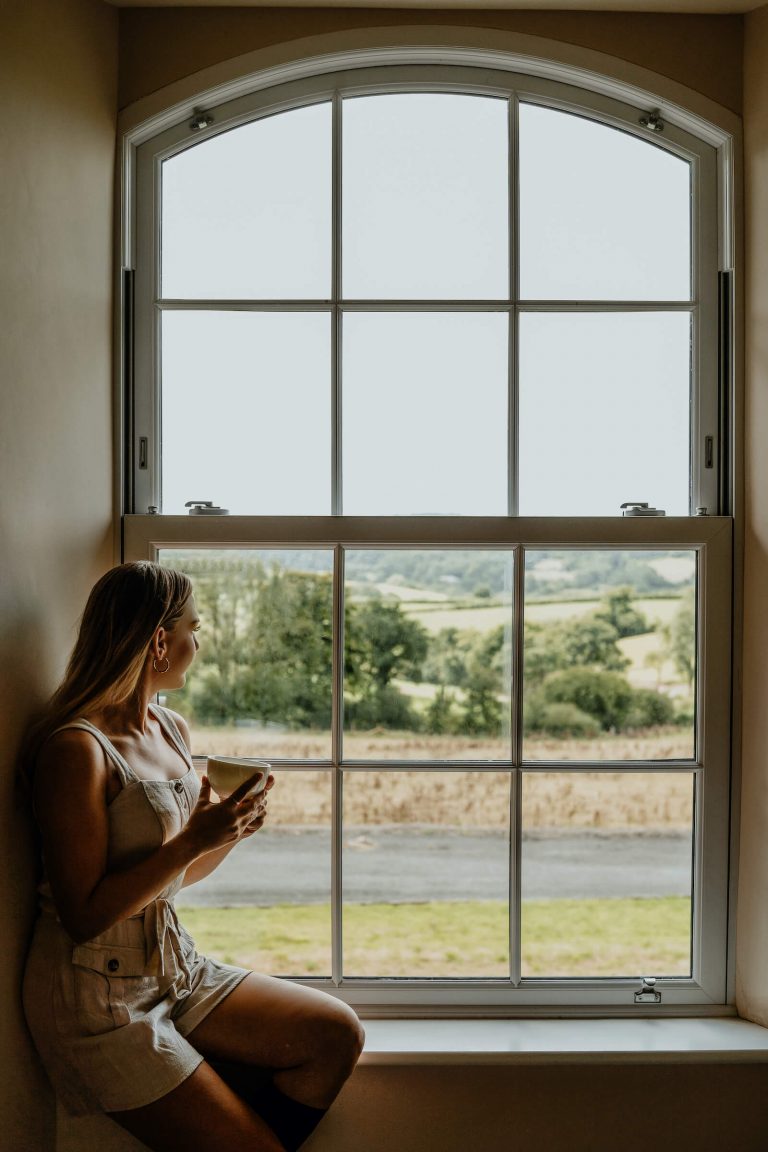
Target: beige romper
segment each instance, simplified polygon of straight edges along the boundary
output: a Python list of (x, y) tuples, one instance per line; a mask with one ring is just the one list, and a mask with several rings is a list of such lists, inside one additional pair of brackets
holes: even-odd
[[(55, 1089), (67, 1110), (75, 1115), (137, 1108), (164, 1096), (191, 1074), (203, 1058), (185, 1037), (249, 972), (198, 955), (193, 941), (177, 919), (173, 899), (183, 882), (183, 872), (137, 915), (120, 922), (87, 942), (77, 945), (60, 924), (46, 879), (39, 886), (40, 910), (28, 956), (23, 993), (25, 1013), (32, 1036)], [(132, 865), (178, 833), (188, 819), (201, 788), (190, 756), (172, 716), (154, 704), (149, 708), (187, 765), (187, 772), (176, 780), (141, 780), (105, 736), (85, 719), (64, 726), (92, 732), (116, 767), (123, 787), (109, 806), (108, 869), (113, 870)]]

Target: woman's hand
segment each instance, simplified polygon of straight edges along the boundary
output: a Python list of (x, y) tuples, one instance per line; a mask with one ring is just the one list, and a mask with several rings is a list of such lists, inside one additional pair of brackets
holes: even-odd
[(211, 801), (211, 786), (207, 776), (203, 776), (199, 798), (180, 837), (192, 844), (197, 852), (202, 854), (232, 844), (241, 838), (255, 821), (263, 823), (266, 806), (263, 792), (249, 797), (248, 793), (260, 777), (260, 773), (256, 773), (220, 802)]
[(260, 802), (257, 806), (255, 812), (254, 817), (244, 831), (243, 836), (250, 836), (260, 829), (263, 825), (267, 816), (267, 807), (268, 801), (267, 792), (274, 786), (275, 780), (274, 776), (270, 774), (267, 779), (265, 787), (258, 796)]

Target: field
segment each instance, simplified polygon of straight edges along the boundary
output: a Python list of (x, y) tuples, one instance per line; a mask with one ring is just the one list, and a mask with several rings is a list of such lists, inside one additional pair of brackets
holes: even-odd
[[(508, 625), (511, 621), (511, 605), (489, 604), (461, 601), (421, 601), (411, 597), (403, 599), (402, 608), (410, 618), (417, 620), (431, 633), (446, 628), (455, 628), (461, 631), (485, 632), (501, 625)], [(570, 619), (589, 614), (598, 608), (600, 602), (595, 599), (576, 599), (572, 600), (530, 602), (525, 605), (525, 619), (535, 622), (548, 622), (556, 620)], [(663, 598), (640, 598), (633, 601), (633, 606), (645, 614), (650, 623), (668, 623), (679, 607), (680, 597), (671, 596)]]
[[(585, 771), (568, 768), (526, 774), (524, 786), (524, 824), (530, 828), (600, 828), (604, 830), (667, 830), (689, 827), (693, 778), (690, 772), (655, 773), (632, 770), (629, 762), (626, 771)], [(431, 823), (464, 828), (498, 828), (505, 822), (509, 804), (509, 777), (487, 765), (483, 771), (441, 770), (434, 772), (372, 770), (349, 774), (350, 784), (345, 790), (344, 820), (353, 825), (388, 823)], [(598, 761), (607, 757), (630, 760), (644, 758), (659, 760), (690, 755), (690, 737), (683, 729), (660, 729), (633, 738), (614, 736), (588, 741), (529, 740), (531, 758)], [(330, 771), (276, 766), (277, 782), (270, 801), (270, 819), (289, 825), (329, 824), (331, 817)], [(347, 751), (349, 756), (400, 760), (467, 758), (481, 760), (495, 751), (482, 739), (435, 737), (373, 732), (356, 734)], [(251, 729), (198, 729), (193, 732), (193, 748), (198, 754), (211, 753), (274, 758), (308, 757), (321, 746), (328, 750), (328, 736), (257, 732)]]
[[(522, 972), (528, 977), (577, 977), (638, 976), (647, 971), (660, 975), (687, 975), (690, 970), (690, 901), (682, 896), (650, 899), (546, 900), (524, 902), (522, 910)], [(344, 909), (344, 971), (346, 976), (475, 977), (507, 978), (509, 971), (507, 906), (501, 902), (347, 905)], [(178, 913), (203, 952), (225, 961), (277, 975), (324, 976), (331, 974), (330, 908), (320, 905), (255, 908), (197, 908), (181, 906)]]

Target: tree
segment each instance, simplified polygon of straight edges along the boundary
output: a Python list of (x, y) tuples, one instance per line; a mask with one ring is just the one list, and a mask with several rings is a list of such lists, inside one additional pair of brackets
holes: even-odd
[(681, 598), (680, 606), (665, 630), (665, 636), (667, 650), (677, 669), (685, 679), (690, 689), (693, 688), (696, 672), (696, 629), (695, 590), (692, 586), (686, 590)]
[(624, 586), (609, 591), (605, 594), (600, 605), (594, 614), (596, 619), (607, 622), (614, 628), (619, 638), (623, 638), (646, 633), (652, 630), (644, 614), (633, 607), (632, 603), (634, 592), (632, 588)]
[(423, 626), (405, 615), (399, 603), (388, 603), (377, 597), (361, 603), (347, 602), (345, 616), (345, 685), (348, 695), (346, 712), (350, 723), (356, 727), (417, 727), (418, 721), (409, 701), (398, 691), (392, 682), (396, 679), (420, 681), (428, 648), (427, 633)]
[(591, 667), (608, 671), (622, 672), (630, 663), (618, 646), (619, 633), (612, 623), (593, 612), (585, 616), (544, 624), (532, 622), (526, 625), (524, 658), (526, 680), (531, 687), (540, 684), (545, 677), (554, 671), (580, 667)]

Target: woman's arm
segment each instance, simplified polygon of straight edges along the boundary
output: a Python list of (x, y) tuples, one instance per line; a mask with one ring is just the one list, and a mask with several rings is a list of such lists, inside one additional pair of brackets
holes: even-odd
[(198, 802), (184, 830), (136, 864), (121, 871), (107, 872), (108, 825), (107, 798), (108, 774), (104, 754), (96, 739), (82, 730), (65, 730), (52, 737), (41, 750), (35, 770), (33, 789), (36, 817), (40, 828), (46, 869), (57, 910), (64, 926), (76, 942), (87, 941), (123, 919), (138, 913), (178, 875), (210, 851), (233, 845), (242, 836), (254, 816), (257, 798), (245, 798), (246, 784), (224, 802), (214, 805), (210, 800), (210, 786), (204, 782)]
[[(187, 868), (182, 885), (182, 888), (198, 882), (211, 874), (228, 855), (238, 841), (234, 841), (229, 844), (210, 852), (196, 860)], [(172, 710), (166, 708), (175, 721), (187, 748), (191, 756), (191, 734), (187, 723), (183, 716)], [(251, 835), (261, 828), (266, 818), (266, 810), (250, 823), (241, 838)], [(274, 785), (274, 778), (271, 774), (267, 780), (264, 790), (265, 794)]]

